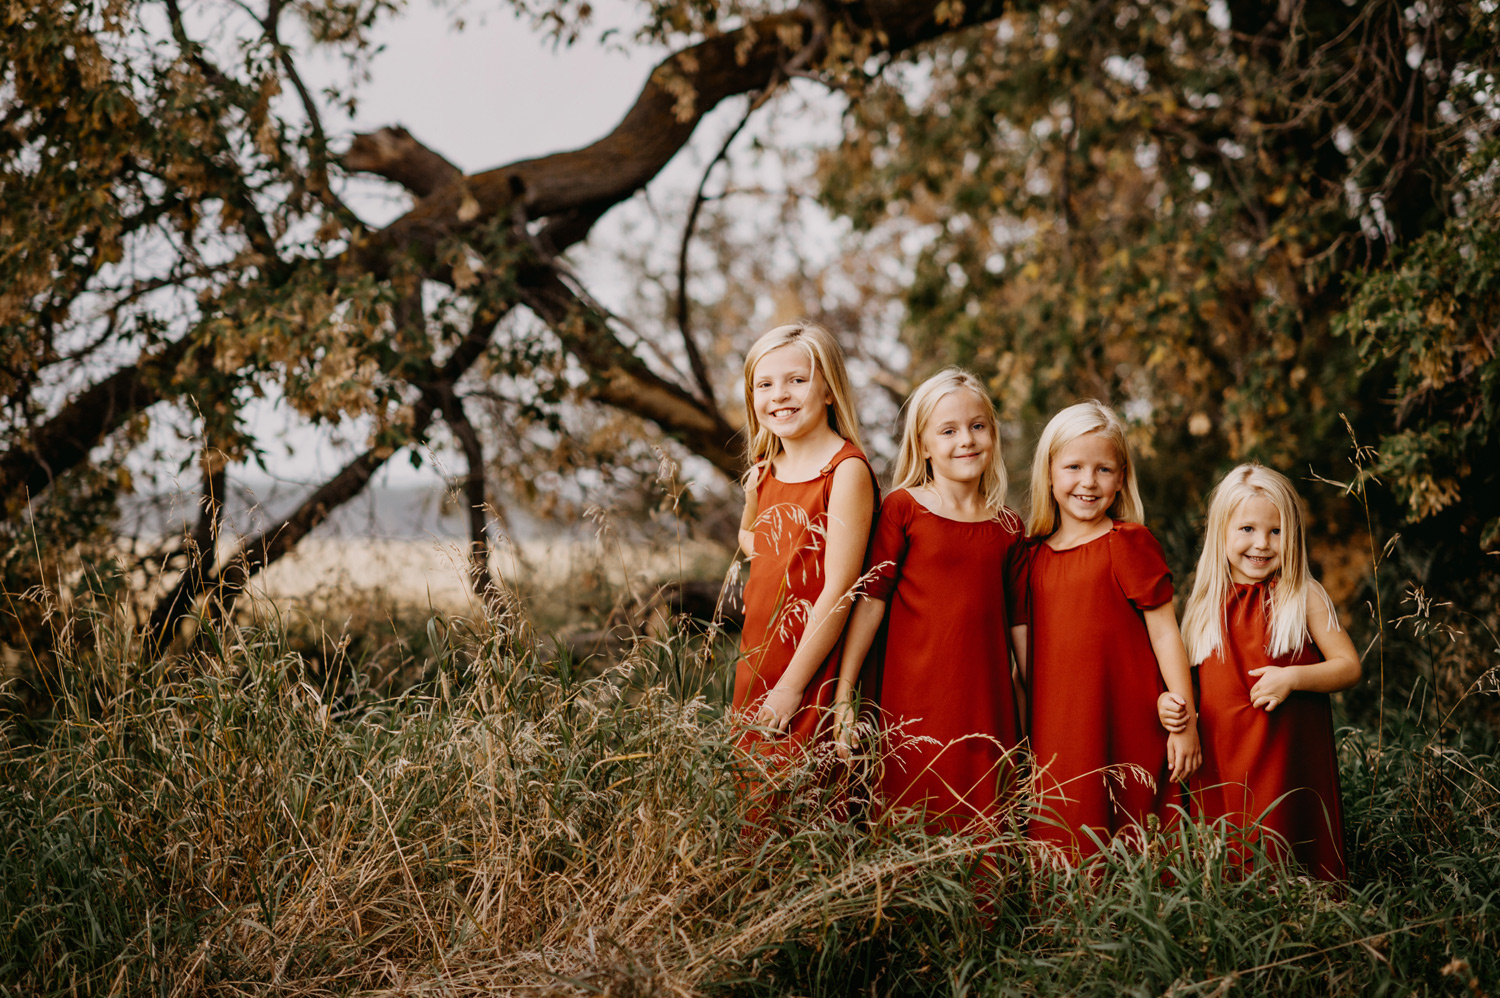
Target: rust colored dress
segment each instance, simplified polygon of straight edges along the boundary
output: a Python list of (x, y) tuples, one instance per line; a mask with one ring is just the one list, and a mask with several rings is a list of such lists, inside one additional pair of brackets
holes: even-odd
[(1029, 622), (1032, 653), (1031, 742), (1039, 809), (1028, 830), (1031, 838), (1056, 845), (1072, 860), (1096, 853), (1093, 837), (1104, 842), (1157, 816), (1165, 824), (1174, 817), (1181, 791), (1169, 781), (1166, 757), (1167, 734), (1158, 719), (1156, 701), (1165, 688), (1142, 612), (1169, 603), (1173, 595), (1171, 576), (1159, 543), (1143, 525), (1117, 521), (1107, 534), (1073, 548), (1055, 552), (1038, 538), (1028, 543), (1025, 557), (1015, 559), (1013, 588), (1021, 602), (1016, 620)]
[(1264, 842), (1271, 855), (1284, 854), (1288, 845), (1293, 858), (1315, 877), (1338, 882), (1346, 878), (1341, 796), (1329, 694), (1295, 691), (1271, 713), (1252, 706), (1249, 694), (1257, 680), (1248, 671), (1266, 666), (1293, 666), (1321, 660), (1317, 647), (1309, 639), (1300, 650), (1272, 659), (1266, 651), (1269, 584), (1236, 585), (1225, 605), (1223, 648), (1203, 660), (1198, 669), (1201, 693), (1199, 728), (1204, 750), (1204, 764), (1192, 781), (1194, 797), (1205, 818), (1224, 819), (1258, 837), (1252, 826), (1276, 833)]
[[(855, 459), (869, 467), (865, 456), (852, 442), (846, 442), (814, 479), (803, 482), (782, 482), (767, 468), (757, 488), (757, 518), (754, 525), (755, 551), (743, 593), (745, 618), (732, 704), (735, 717), (747, 719), (784, 672), (799, 644), (808, 614), (823, 589), (829, 499), (836, 467), (845, 460)], [(815, 736), (827, 731), (826, 716), (835, 698), (842, 638), (807, 683), (800, 709), (794, 714), (786, 737), (766, 740), (751, 730), (741, 741), (745, 748), (789, 751), (804, 749)]]
[(1019, 743), (1020, 729), (1009, 657), (1009, 629), (1004, 588), (1008, 555), (1020, 539), (1020, 520), (1008, 511), (1007, 521), (962, 522), (933, 513), (903, 489), (885, 499), (871, 544), (865, 593), (887, 603), (887, 638), (880, 683), (881, 713), (888, 743), (879, 785), (886, 806), (925, 809), (929, 828), (960, 831), (978, 819), (995, 819), (1005, 792), (1015, 786), (1007, 751)]

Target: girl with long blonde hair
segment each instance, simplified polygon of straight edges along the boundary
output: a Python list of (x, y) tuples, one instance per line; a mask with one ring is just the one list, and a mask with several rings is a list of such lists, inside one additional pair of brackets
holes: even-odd
[[(1345, 877), (1341, 797), (1329, 693), (1353, 686), (1360, 678), (1359, 658), (1324, 589), (1312, 578), (1305, 547), (1305, 516), (1301, 500), (1285, 475), (1249, 462), (1233, 469), (1215, 488), (1210, 499), (1203, 549), (1182, 623), (1190, 659), (1198, 667), (1205, 763), (1194, 781), (1194, 796), (1205, 817), (1230, 823), (1263, 840), (1274, 855), (1289, 855), (1313, 875), (1335, 881)], [(1162, 724), (1172, 731), (1188, 723), (1189, 708), (1166, 693), (1159, 701)]]
[(883, 619), (890, 617), (883, 655), (868, 667), (879, 673), (879, 701), (888, 736), (878, 781), (885, 804), (892, 814), (916, 815), (930, 826), (956, 830), (997, 819), (1012, 771), (1010, 752), (1022, 736), (1012, 675), (1004, 583), (1008, 556), (1022, 535), (1020, 518), (1005, 505), (1006, 477), (995, 410), (984, 385), (972, 373), (951, 367), (924, 381), (908, 399), (893, 489), (884, 502), (871, 544), (870, 565), (848, 627), (835, 708), (839, 752), (847, 757), (854, 747), (855, 687)]
[(1111, 409), (1094, 400), (1062, 409), (1049, 423), (1038, 441), (1031, 472), (1030, 541), (1015, 562), (1011, 590), (1016, 599), (1017, 650), (1030, 660), (1031, 738), (1040, 809), (1030, 825), (1032, 837), (1051, 843), (1070, 859), (1080, 859), (1117, 834), (1137, 834), (1151, 816), (1168, 822), (1180, 800), (1179, 783), (1198, 767), (1201, 754), (1195, 727), (1188, 721), (1179, 732), (1166, 733), (1157, 718), (1157, 694), (1168, 689), (1192, 706), (1191, 674), (1173, 610), (1172, 578), (1160, 545), (1144, 524), (1134, 463), (1123, 422)]
[(838, 657), (836, 651), (865, 556), (877, 491), (873, 474), (860, 445), (854, 403), (842, 350), (830, 332), (813, 322), (801, 321), (772, 328), (753, 344), (745, 360), (748, 461), (739, 541), (751, 564), (743, 595), (745, 618), (733, 698), (735, 715), (754, 724), (741, 743), (772, 754), (809, 746), (833, 701)]

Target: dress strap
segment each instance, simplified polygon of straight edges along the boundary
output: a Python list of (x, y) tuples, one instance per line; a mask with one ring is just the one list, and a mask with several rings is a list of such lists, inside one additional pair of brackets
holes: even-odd
[(843, 461), (850, 458), (857, 458), (865, 462), (868, 466), (868, 460), (864, 454), (853, 442), (846, 439), (839, 451), (835, 453), (820, 471), (819, 475), (827, 475), (839, 464)]

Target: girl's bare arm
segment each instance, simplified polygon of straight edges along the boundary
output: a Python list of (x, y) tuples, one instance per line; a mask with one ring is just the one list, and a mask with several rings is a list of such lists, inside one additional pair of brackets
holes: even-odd
[(874, 492), (868, 468), (861, 461), (847, 460), (836, 467), (830, 494), (823, 566), (824, 584), (808, 615), (799, 645), (781, 678), (766, 697), (756, 722), (784, 727), (801, 702), (805, 688), (838, 639), (851, 608), (853, 590), (863, 567), (874, 509)]
[(840, 663), (839, 676), (834, 705), (834, 733), (836, 749), (841, 756), (847, 758), (855, 741), (855, 712), (853, 707), (854, 689), (866, 657), (874, 641), (886, 611), (886, 602), (865, 597), (859, 600), (850, 611)]
[(738, 532), (739, 545), (747, 557), (754, 557), (754, 527), (758, 514), (758, 497), (756, 488), (746, 489), (746, 497)]
[(1012, 677), (1018, 712), (1024, 729), (1029, 717), (1029, 707), (1031, 672), (1029, 637), (1029, 625), (1022, 624), (1010, 626), (1011, 647), (1015, 662)]
[(850, 701), (864, 661), (879, 629), (887, 608), (885, 602), (864, 597), (855, 604), (849, 614), (846, 632), (846, 638), (841, 657), (836, 701)]
[(1362, 671), (1357, 652), (1348, 634), (1339, 625), (1335, 611), (1323, 588), (1314, 582), (1308, 590), (1306, 611), (1309, 634), (1324, 657), (1323, 661), (1290, 666), (1266, 666), (1249, 672), (1258, 679), (1250, 693), (1252, 706), (1274, 711), (1292, 691), (1328, 693), (1347, 689), (1358, 683)]
[(1020, 679), (1023, 685), (1029, 688), (1031, 677), (1031, 669), (1029, 641), (1029, 625), (1021, 624), (1010, 626), (1010, 633), (1012, 649)]
[(1144, 619), (1161, 674), (1167, 688), (1187, 705), (1191, 718), (1181, 732), (1169, 732), (1167, 744), (1168, 762), (1173, 782), (1180, 781), (1195, 772), (1203, 760), (1196, 725), (1196, 709), (1194, 704), (1190, 666), (1173, 607), (1170, 603), (1144, 611)]

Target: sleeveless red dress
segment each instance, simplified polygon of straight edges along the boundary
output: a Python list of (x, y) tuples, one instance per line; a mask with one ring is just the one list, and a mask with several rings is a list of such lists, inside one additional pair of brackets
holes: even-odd
[(1268, 583), (1236, 585), (1225, 607), (1223, 647), (1198, 666), (1200, 688), (1199, 727), (1204, 749), (1204, 764), (1192, 781), (1194, 797), (1205, 819), (1224, 819), (1249, 831), (1248, 838), (1259, 838), (1254, 825), (1273, 833), (1264, 843), (1271, 855), (1285, 855), (1288, 846), (1292, 857), (1312, 875), (1337, 882), (1346, 879), (1341, 795), (1329, 694), (1295, 691), (1271, 713), (1252, 706), (1249, 693), (1257, 680), (1248, 671), (1270, 665), (1287, 666), (1320, 661), (1318, 649), (1310, 640), (1295, 652), (1273, 659), (1265, 652), (1270, 594)]
[(1118, 521), (1107, 534), (1074, 548), (1056, 552), (1039, 540), (1028, 542), (1026, 556), (1015, 560), (1013, 589), (1022, 603), (1016, 620), (1029, 622), (1032, 653), (1031, 743), (1039, 810), (1029, 826), (1029, 837), (1058, 846), (1072, 860), (1098, 851), (1088, 830), (1102, 842), (1145, 823), (1151, 814), (1168, 823), (1182, 795), (1169, 780), (1166, 753), (1167, 734), (1158, 719), (1156, 701), (1165, 688), (1142, 613), (1171, 601), (1171, 576), (1159, 543), (1143, 525)]
[[(754, 525), (754, 554), (743, 593), (745, 617), (732, 704), (735, 717), (753, 721), (753, 711), (783, 674), (799, 643), (809, 612), (824, 586), (823, 563), (828, 522), (828, 502), (837, 465), (854, 458), (869, 467), (864, 454), (848, 440), (814, 478), (804, 482), (782, 482), (767, 468), (757, 487), (757, 518)], [(809, 681), (799, 710), (793, 715), (786, 738), (764, 740), (754, 731), (745, 734), (741, 745), (790, 751), (805, 748), (814, 737), (827, 731), (826, 717), (835, 697), (842, 637)]]
[(931, 512), (903, 489), (886, 498), (872, 539), (864, 590), (870, 598), (887, 602), (887, 635), (880, 686), (880, 708), (888, 742), (879, 783), (886, 806), (924, 808), (930, 828), (959, 831), (976, 820), (995, 819), (1003, 795), (1015, 785), (1007, 751), (1019, 742), (1020, 728), (1011, 676), (1005, 582), (1007, 559), (1020, 538), (1020, 520), (1008, 510), (1007, 521), (962, 522)]

